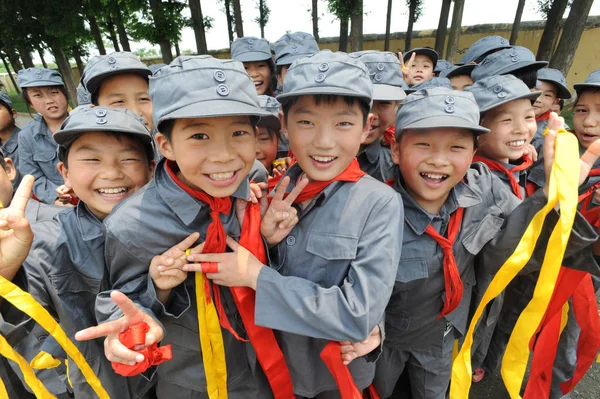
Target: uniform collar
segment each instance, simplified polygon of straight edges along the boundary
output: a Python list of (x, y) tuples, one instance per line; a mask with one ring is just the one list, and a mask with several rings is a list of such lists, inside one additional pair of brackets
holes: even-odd
[[(154, 181), (160, 196), (185, 225), (190, 226), (203, 208), (209, 206), (205, 203), (197, 200), (188, 194), (172, 180), (165, 168), (166, 160), (164, 157), (156, 167)], [(248, 199), (250, 195), (250, 185), (246, 177), (232, 196), (233, 198)]]
[(76, 207), (75, 212), (77, 218), (77, 222), (80, 232), (81, 236), (84, 241), (90, 241), (102, 237), (104, 233), (103, 224), (96, 216), (92, 214), (87, 205), (80, 201)]
[[(301, 175), (304, 173), (299, 164), (296, 162), (289, 167), (283, 177), (290, 176), (290, 183), (287, 188), (286, 192), (291, 192), (295, 186)], [(340, 181), (334, 181), (326, 187), (316, 196), (309, 203), (325, 203), (334, 192), (337, 191), (337, 187), (339, 187)], [(280, 183), (274, 188), (270, 194), (273, 197)], [(306, 210), (309, 208), (305, 208), (305, 212)]]
[[(418, 235), (422, 235), (435, 218), (440, 218), (440, 215), (435, 215), (423, 210), (401, 185), (399, 179), (395, 179), (393, 188), (401, 194), (404, 205), (405, 223)], [(483, 200), (478, 194), (465, 183), (461, 181), (452, 189), (447, 199), (442, 208), (442, 214), (449, 215), (453, 213), (459, 208), (466, 208), (480, 204)]]
[(21, 129), (19, 127), (15, 126), (15, 128), (6, 142), (7, 143), (4, 143), (2, 147), (9, 153), (13, 153), (17, 148), (18, 144), (18, 136)]
[(381, 147), (381, 141), (379, 140), (375, 140), (374, 142), (369, 145), (362, 151), (366, 156), (369, 162), (369, 163), (374, 164), (378, 161), (380, 155)]
[(33, 129), (33, 137), (40, 136), (52, 137), (52, 132), (51, 134), (50, 130), (42, 116), (38, 113), (34, 118), (34, 122), (35, 124)]

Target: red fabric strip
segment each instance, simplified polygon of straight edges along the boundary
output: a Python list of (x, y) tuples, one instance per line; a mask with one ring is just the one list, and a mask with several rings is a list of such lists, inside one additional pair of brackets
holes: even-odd
[(514, 166), (510, 171), (505, 167), (500, 162), (484, 157), (478, 155), (474, 155), (473, 162), (481, 162), (487, 165), (490, 170), (495, 171), (502, 172), (508, 178), (513, 194), (517, 196), (519, 199), (523, 199), (522, 195), (521, 188), (518, 181), (514, 176), (514, 172), (518, 172), (524, 170), (528, 168), (532, 165), (532, 161), (529, 157), (525, 156), (521, 158), (524, 161), (520, 164)]
[(320, 356), (333, 376), (340, 391), (340, 395), (342, 399), (362, 399), (362, 394), (356, 386), (350, 373), (348, 367), (344, 365), (341, 356), (341, 346), (338, 342), (330, 341), (321, 352)]

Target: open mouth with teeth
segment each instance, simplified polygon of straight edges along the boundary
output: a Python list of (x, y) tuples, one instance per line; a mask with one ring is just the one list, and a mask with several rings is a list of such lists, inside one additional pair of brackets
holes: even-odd
[(507, 146), (513, 148), (520, 148), (525, 145), (525, 140), (523, 139), (521, 140), (517, 140), (506, 143)]
[(446, 180), (449, 176), (444, 174), (434, 173), (422, 172), (424, 173), (420, 173), (421, 178), (427, 183), (429, 184), (436, 185), (440, 184)]
[(216, 173), (206, 174), (205, 175), (212, 184), (216, 186), (228, 186), (237, 180), (238, 171), (229, 171), (227, 172), (220, 172)]
[(332, 164), (331, 163), (337, 159), (337, 157), (329, 156), (310, 156), (310, 157), (314, 164), (318, 167), (327, 167)]
[(127, 196), (130, 190), (128, 187), (118, 187), (116, 188), (102, 188), (95, 190), (99, 195), (106, 199), (111, 199), (109, 200), (118, 199), (122, 199), (122, 198)]
[(262, 81), (254, 81), (254, 84), (256, 88), (257, 88), (263, 85), (264, 82)]

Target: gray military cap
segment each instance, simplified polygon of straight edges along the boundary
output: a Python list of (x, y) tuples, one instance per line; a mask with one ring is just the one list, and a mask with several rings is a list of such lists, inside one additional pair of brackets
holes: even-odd
[(294, 33), (287, 33), (274, 43), (273, 48), (275, 55), (275, 59), (276, 65), (290, 65), (297, 59), (305, 57), (309, 57), (320, 51), (318, 44), (311, 34), (303, 32), (296, 32)]
[(85, 105), (90, 104), (92, 103), (91, 99), (91, 95), (86, 89), (81, 82), (80, 82), (77, 88), (77, 99), (78, 105)]
[(438, 60), (434, 68), (434, 73), (438, 74), (436, 75), (444, 77), (440, 74), (445, 73), (454, 67), (454, 65), (443, 59), (439, 59), (441, 60)]
[(399, 110), (396, 117), (396, 139), (407, 129), (455, 128), (470, 129), (476, 135), (491, 131), (479, 125), (480, 116), (479, 109), (471, 93), (449, 89), (444, 87), (437, 87), (421, 90), (408, 96)]
[(403, 86), (404, 82), (400, 63), (397, 56), (391, 52), (383, 52), (375, 50), (366, 50), (349, 54), (350, 56), (364, 63), (368, 69), (371, 80), (373, 84), (373, 100), (388, 101), (402, 101), (406, 96)]
[(186, 56), (176, 58), (168, 67), (164, 67), (155, 72), (150, 78), (150, 94), (153, 104), (153, 117), (154, 125), (158, 127), (163, 121), (184, 118), (202, 118), (239, 115), (257, 116), (252, 120), (257, 121), (259, 116), (266, 116), (270, 114), (261, 109), (255, 87), (251, 79), (247, 74), (241, 62), (229, 60), (220, 60), (206, 56)]
[(490, 76), (507, 74), (526, 68), (538, 70), (549, 64), (545, 61), (537, 61), (533, 53), (525, 47), (515, 46), (515, 47), (504, 49), (489, 55), (479, 64), (473, 70), (471, 74), (472, 79), (476, 81)]
[(434, 50), (430, 48), (416, 48), (407, 52), (403, 55), (403, 59), (405, 63), (409, 61), (413, 53), (415, 53), (418, 55), (424, 55), (431, 59), (432, 62), (434, 66), (437, 64), (439, 57), (438, 53)]
[(473, 70), (476, 66), (475, 64), (468, 64), (464, 65), (458, 65), (447, 71), (445, 71), (445, 75), (440, 74), (440, 77), (445, 77), (449, 79), (453, 77), (464, 75), (468, 75), (470, 76)]
[(151, 72), (153, 74), (157, 70), (165, 66), (166, 66), (166, 64), (160, 63), (156, 64), (152, 64), (148, 66), (148, 68)]
[(558, 98), (567, 99), (571, 99), (571, 94), (567, 86), (567, 80), (559, 70), (551, 68), (543, 68), (538, 70), (537, 77), (539, 81), (545, 81), (551, 83), (555, 86), (557, 90), (557, 94)]
[(243, 37), (241, 38), (237, 38), (231, 45), (231, 55), (233, 60), (243, 62), (247, 62), (268, 60), (272, 61), (271, 48), (270, 43), (265, 39), (253, 37)]
[(9, 95), (6, 93), (2, 91), (0, 91), (0, 104), (5, 105), (7, 108), (12, 109), (12, 101)]
[(479, 107), (482, 114), (492, 109), (512, 101), (523, 99), (534, 101), (540, 96), (541, 92), (537, 91), (533, 92), (519, 79), (511, 75), (497, 75), (482, 79), (474, 83), (474, 85), (466, 89), (467, 92), (472, 93)]
[(487, 36), (478, 40), (471, 46), (460, 60), (460, 64), (468, 64), (472, 62), (475, 62), (482, 57), (491, 54), (492, 52), (504, 49), (511, 48), (512, 46), (508, 40), (500, 36)]
[(127, 73), (136, 74), (146, 79), (151, 75), (151, 70), (132, 53), (128, 52), (115, 52), (109, 55), (102, 55), (93, 57), (88, 63), (84, 71), (81, 81), (86, 89), (93, 94), (98, 90), (103, 80), (115, 74)]
[[(149, 149), (153, 148), (153, 139), (150, 133), (146, 127), (142, 118), (126, 109), (118, 109), (102, 107), (92, 107), (88, 105), (86, 106), (80, 106), (73, 110), (69, 116), (62, 124), (60, 129), (52, 136), (59, 146), (59, 158), (64, 161), (67, 149), (80, 135), (90, 132), (116, 132), (131, 135), (141, 140)], [(146, 151), (151, 155), (154, 151)]]
[(284, 92), (276, 98), (283, 103), (287, 98), (305, 95), (334, 95), (356, 97), (362, 99), (370, 104), (372, 103), (373, 87), (368, 70), (364, 63), (342, 52), (332, 52), (328, 50), (323, 50), (313, 56), (296, 60), (289, 69), (285, 78), (283, 88)]
[(19, 86), (22, 88), (32, 87), (55, 86), (64, 86), (61, 74), (54, 70), (42, 68), (26, 68), (18, 71), (17, 77)]
[(581, 90), (588, 88), (596, 89), (600, 89), (600, 69), (598, 69), (590, 73), (590, 74), (584, 82), (585, 83), (575, 84), (574, 87), (577, 93), (579, 94)]
[(430, 89), (436, 87), (443, 87), (447, 88), (452, 89), (451, 81), (447, 78), (437, 77), (433, 77), (423, 82), (409, 88), (405, 90), (407, 94), (411, 94), (417, 91), (425, 89)]
[(281, 123), (279, 119), (279, 112), (281, 105), (277, 99), (273, 97), (265, 95), (259, 95), (259, 103), (261, 108), (269, 113), (269, 115), (261, 117), (258, 123), (258, 126), (263, 126), (269, 128), (278, 132), (281, 128)]

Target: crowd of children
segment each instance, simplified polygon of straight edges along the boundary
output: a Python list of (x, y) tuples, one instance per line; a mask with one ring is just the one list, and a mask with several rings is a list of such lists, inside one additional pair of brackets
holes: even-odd
[[(417, 48), (403, 54), (371, 50), (348, 54), (320, 49), (310, 33), (287, 33), (273, 44), (257, 37), (240, 37), (231, 44), (231, 61), (205, 56), (180, 56), (169, 65), (147, 66), (128, 51), (93, 57), (84, 69), (77, 92), (79, 106), (71, 111), (64, 83), (56, 71), (34, 67), (19, 71), (18, 79), (27, 107), (37, 115), (19, 130), (10, 97), (0, 92), (0, 266), (1, 284), (13, 284), (27, 292), (50, 313), (83, 356), (74, 358), (55, 331), (45, 331), (36, 317), (22, 312), (8, 296), (0, 300), (0, 334), (36, 371), (37, 378), (55, 397), (96, 398), (103, 389), (110, 398), (307, 398), (329, 399), (409, 397), (417, 399), (440, 399), (449, 396), (454, 351), (460, 348), (476, 310), (497, 273), (519, 245), (529, 225), (546, 206), (552, 191), (550, 175), (558, 149), (557, 134), (575, 134), (580, 148), (579, 203), (560, 269), (580, 272), (600, 289), (598, 233), (600, 198), (600, 69), (575, 86), (572, 130), (557, 114), (572, 96), (564, 76), (531, 53), (496, 35), (474, 42), (456, 66), (440, 59), (432, 48)], [(560, 210), (558, 206), (544, 219), (537, 247), (523, 269), (485, 309), (472, 337), (472, 382), (485, 384), (485, 376), (498, 370), (517, 320), (533, 295)], [(553, 359), (552, 376), (544, 375), (550, 399), (569, 398), (567, 383), (580, 373), (584, 345), (595, 357), (600, 346), (600, 318), (583, 324), (577, 300), (568, 295), (570, 305)], [(10, 398), (28, 398), (34, 390), (23, 366), (1, 357), (0, 378)], [(101, 383), (93, 385), (81, 362), (86, 362)]]

